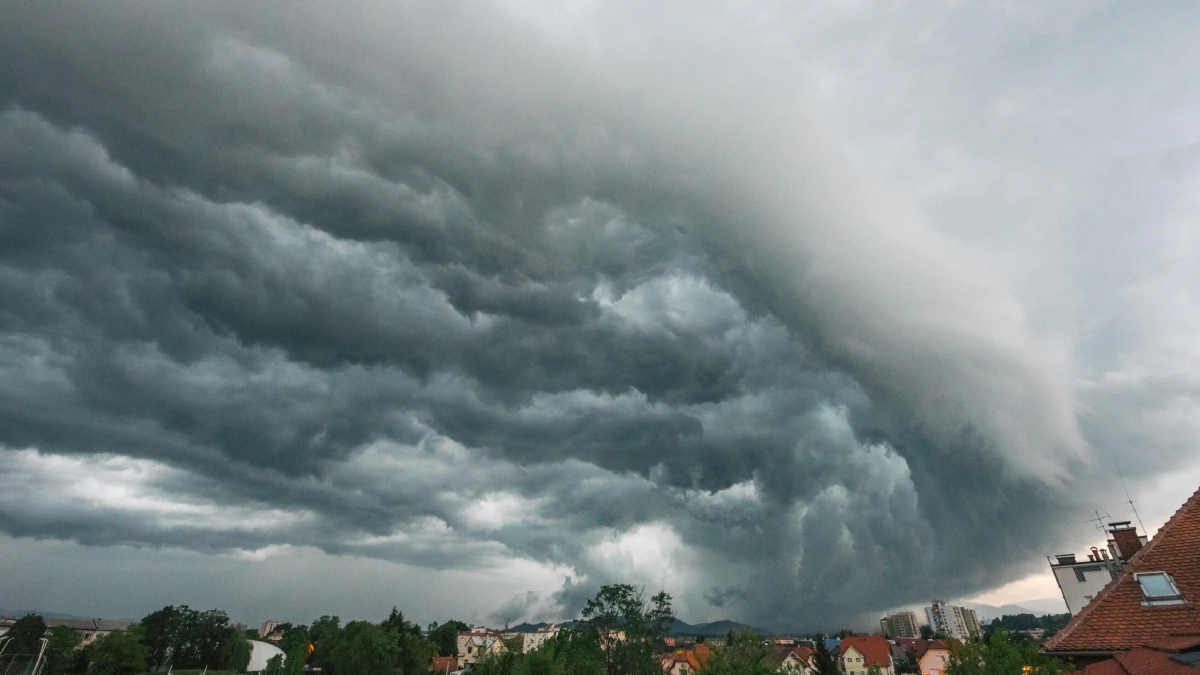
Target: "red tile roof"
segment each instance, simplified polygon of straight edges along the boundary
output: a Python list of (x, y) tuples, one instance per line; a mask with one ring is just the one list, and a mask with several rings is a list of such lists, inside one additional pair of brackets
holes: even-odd
[(929, 650), (934, 649), (950, 650), (949, 644), (939, 638), (934, 640), (922, 640), (915, 644), (915, 655), (918, 660), (924, 656)]
[(1091, 665), (1084, 669), (1080, 675), (1196, 675), (1200, 670), (1196, 665), (1189, 665), (1172, 658), (1177, 654), (1193, 651), (1200, 647), (1200, 635), (1175, 636), (1156, 641), (1147, 646), (1118, 653), (1112, 658)]
[(677, 651), (662, 655), (663, 671), (672, 669), (676, 663), (683, 662), (689, 664), (693, 670), (697, 670), (702, 666), (695, 653), (691, 650), (678, 649)]
[(790, 649), (788, 653), (794, 654), (798, 658), (806, 662), (810, 662), (815, 650), (806, 646), (798, 646)]
[(874, 665), (884, 668), (892, 667), (890, 646), (885, 637), (879, 634), (861, 636), (851, 636), (841, 639), (840, 650), (844, 656), (848, 648), (852, 647), (864, 656), (864, 663), (868, 666)]
[(458, 670), (457, 659), (451, 656), (434, 656), (429, 667), (429, 672), (444, 675)]
[[(1159, 531), (1151, 541), (1133, 556), (1118, 576), (1112, 581), (1063, 629), (1045, 643), (1046, 652), (1113, 652), (1131, 650), (1173, 634), (1200, 633), (1200, 610), (1196, 607), (1200, 599), (1200, 491), (1198, 489)], [(1172, 576), (1186, 603), (1175, 605), (1144, 606), (1142, 593), (1134, 573), (1164, 571)]]

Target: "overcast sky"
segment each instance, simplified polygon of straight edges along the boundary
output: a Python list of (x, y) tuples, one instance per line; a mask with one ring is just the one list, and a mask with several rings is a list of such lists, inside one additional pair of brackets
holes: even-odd
[(1044, 556), (1097, 543), (1092, 511), (1134, 521), (1117, 468), (1151, 533), (1200, 485), (1200, 243), (1194, 233), (1200, 204), (1200, 6), (1193, 3), (787, 3), (527, 2), (476, 3), (0, 3), (0, 606), (132, 618), (167, 604), (225, 608), (239, 621), (382, 618), (394, 604), (416, 619), (499, 623), (572, 617), (600, 584), (624, 580), (671, 592), (685, 621), (733, 618), (772, 628), (869, 627), (884, 609), (941, 598), (1004, 603), (1056, 598)]

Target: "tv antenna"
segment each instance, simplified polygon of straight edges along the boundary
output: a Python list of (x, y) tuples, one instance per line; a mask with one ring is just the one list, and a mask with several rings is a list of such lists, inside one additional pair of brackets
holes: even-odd
[(1094, 513), (1097, 516), (1084, 522), (1094, 523), (1099, 532), (1107, 539), (1108, 532), (1105, 526), (1106, 522), (1111, 520), (1111, 515), (1107, 513), (1101, 515), (1097, 509)]
[(1128, 502), (1139, 524), (1142, 534), (1148, 537), (1149, 535), (1137, 512), (1135, 504), (1129, 493), (1121, 471), (1118, 457), (1114, 449), (1113, 453), (1114, 463), (1118, 478)]

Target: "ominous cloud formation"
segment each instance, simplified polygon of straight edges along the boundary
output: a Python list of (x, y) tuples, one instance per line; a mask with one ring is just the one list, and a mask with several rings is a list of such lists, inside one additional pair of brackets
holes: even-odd
[[(723, 9), (676, 16), (662, 7), (639, 23), (618, 6), (595, 16), (588, 40), (557, 26), (548, 38), (498, 9), (436, 4), (8, 4), (0, 14), (0, 529), (9, 536), (258, 555), (289, 546), (444, 570), (490, 570), (513, 560), (535, 561), (562, 585), (553, 597), (526, 592), (486, 611), (494, 621), (571, 615), (601, 582), (624, 579), (667, 587), (692, 619), (728, 616), (774, 626), (824, 627), (907, 602), (977, 592), (1012, 578), (1061, 540), (1096, 481), (1094, 449), (1144, 442), (1160, 410), (1180, 429), (1194, 426), (1195, 367), (1171, 379), (1103, 340), (1081, 364), (1070, 335), (971, 233), (931, 226), (929, 213), (956, 223), (958, 204), (918, 205), (900, 196), (885, 164), (873, 178), (806, 111), (810, 101), (767, 57), (773, 34), (758, 45), (733, 29), (714, 42)], [(1135, 479), (1177, 464), (1194, 449), (1164, 438)]]

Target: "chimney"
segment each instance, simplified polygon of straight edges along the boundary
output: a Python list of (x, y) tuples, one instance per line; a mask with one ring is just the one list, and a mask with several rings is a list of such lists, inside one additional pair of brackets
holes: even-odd
[(1110, 523), (1110, 532), (1116, 544), (1118, 550), (1124, 562), (1128, 562), (1142, 547), (1142, 542), (1135, 528), (1131, 526), (1129, 521)]

